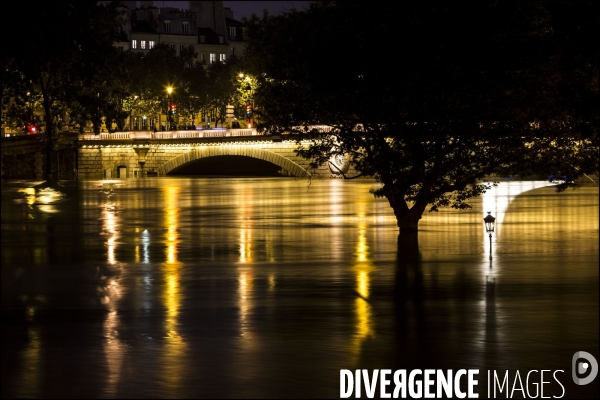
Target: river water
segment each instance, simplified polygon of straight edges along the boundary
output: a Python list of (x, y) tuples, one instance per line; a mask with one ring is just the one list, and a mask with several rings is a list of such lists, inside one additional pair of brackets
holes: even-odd
[[(598, 187), (558, 193), (541, 182), (503, 182), (500, 187), (473, 201), (470, 211), (443, 210), (423, 216), (417, 242), (400, 239), (393, 215), (385, 199), (375, 199), (368, 190), (379, 186), (374, 181), (306, 180), (287, 178), (165, 178), (68, 182), (50, 187), (35, 181), (2, 182), (2, 398), (207, 398), (340, 397), (340, 370), (374, 369), (479, 369), (477, 391), (481, 397), (488, 397), (488, 371), (507, 378), (513, 397), (532, 396), (543, 385), (543, 396), (595, 398), (600, 378), (587, 385), (575, 385), (571, 376), (573, 353), (586, 350), (599, 360)], [(487, 210), (498, 218), (491, 243), (482, 225)], [(507, 397), (507, 387), (497, 397)]]

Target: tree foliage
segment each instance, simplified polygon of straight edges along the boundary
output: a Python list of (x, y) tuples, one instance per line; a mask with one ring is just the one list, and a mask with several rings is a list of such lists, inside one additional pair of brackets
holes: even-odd
[[(539, 175), (561, 177), (559, 188), (565, 188), (583, 174), (597, 172), (599, 112), (599, 4), (592, 1), (542, 0), (519, 2), (491, 2), (471, 1), (449, 2), (420, 1), (376, 2), (317, 2), (306, 13), (296, 12), (250, 20), (247, 56), (259, 80), (256, 98), (262, 104), (260, 129), (273, 134), (288, 132), (298, 135), (299, 154), (311, 159), (313, 167), (326, 163), (335, 155), (347, 155), (358, 172), (378, 178), (383, 187), (374, 194), (385, 196), (393, 208), (400, 230), (415, 231), (422, 214), (428, 207), (434, 211), (443, 206), (467, 209), (469, 199), (482, 193), (493, 184), (485, 178), (495, 175)], [(328, 131), (309, 129), (310, 125), (327, 125)], [(305, 139), (310, 139), (310, 146), (301, 146)]]
[[(19, 2), (10, 2), (3, 5), (4, 14), (11, 16), (2, 24), (3, 56), (4, 66), (7, 70), (20, 76), (41, 96), (44, 113), (44, 131), (48, 149), (46, 169), (47, 174), (51, 175), (51, 153), (53, 137), (57, 132), (61, 112), (68, 106), (76, 103), (76, 107), (85, 118), (92, 119), (96, 125), (105, 98), (97, 95), (105, 90), (106, 74), (116, 50), (111, 46), (116, 35), (118, 9), (116, 1), (105, 6), (93, 1), (73, 1), (65, 0), (49, 2), (35, 2), (26, 0)], [(23, 10), (35, 10), (35, 23), (28, 25), (27, 29), (23, 29), (17, 16), (23, 14)], [(14, 39), (15, 32), (19, 32), (19, 40)], [(3, 90), (3, 103), (8, 94)]]

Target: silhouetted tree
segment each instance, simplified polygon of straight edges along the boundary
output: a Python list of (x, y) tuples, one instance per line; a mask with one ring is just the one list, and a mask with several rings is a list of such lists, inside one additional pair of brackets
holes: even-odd
[[(100, 5), (95, 1), (68, 1), (38, 2), (26, 0), (3, 4), (3, 13), (14, 16), (23, 14), (23, 10), (30, 10), (35, 13), (35, 22), (23, 29), (18, 19), (11, 17), (2, 23), (3, 51), (10, 62), (10, 70), (17, 71), (41, 93), (44, 112), (44, 132), (47, 145), (46, 172), (47, 178), (51, 177), (51, 156), (58, 118), (65, 105), (73, 101), (71, 97), (73, 93), (79, 93), (76, 88), (84, 88), (87, 93), (82, 93), (79, 106), (93, 118), (99, 105), (97, 100), (92, 100), (91, 92), (98, 93), (104, 81), (95, 75), (109, 60), (114, 49), (112, 45), (117, 33), (117, 1), (106, 5)], [(19, 40), (13, 40), (16, 31), (19, 35)]]
[[(429, 207), (433, 212), (442, 206), (469, 208), (468, 199), (479, 195), (492, 185), (484, 180), (491, 175), (539, 174), (561, 176), (560, 188), (569, 187), (578, 176), (598, 171), (599, 83), (599, 3), (593, 1), (542, 0), (518, 2), (447, 1), (367, 2), (318, 2), (307, 11), (251, 19), (247, 55), (259, 82), (256, 97), (261, 104), (259, 129), (275, 134), (286, 132), (298, 134), (299, 154), (311, 159), (313, 167), (326, 163), (335, 155), (347, 155), (358, 172), (377, 178), (383, 185), (375, 194), (386, 197), (395, 214), (399, 230), (407, 232), (416, 231), (422, 214)], [(308, 127), (313, 124), (330, 126), (327, 133)], [(311, 139), (310, 145), (302, 147), (300, 140)]]

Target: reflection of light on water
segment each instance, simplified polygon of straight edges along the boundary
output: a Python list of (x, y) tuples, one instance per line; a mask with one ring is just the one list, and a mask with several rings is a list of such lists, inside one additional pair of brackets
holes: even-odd
[(268, 278), (269, 286), (269, 291), (273, 291), (275, 288), (276, 283), (275, 276), (274, 274), (270, 274)]
[[(43, 386), (40, 374), (40, 371), (42, 367), (40, 357), (41, 343), (38, 330), (35, 326), (30, 326), (28, 329), (28, 344), (23, 353), (22, 357), (22, 361), (24, 368), (22, 368), (23, 373), (19, 380), (20, 382), (16, 385), (17, 391), (15, 398), (38, 398), (40, 397), (37, 389)], [(36, 390), (35, 393), (31, 392)]]
[(116, 211), (116, 205), (113, 203), (105, 203), (103, 209), (103, 230), (104, 234), (108, 236), (106, 241), (107, 251), (107, 260), (109, 264), (114, 265), (117, 263), (116, 254), (117, 240), (119, 236), (118, 231), (118, 224)]
[[(180, 197), (180, 187), (170, 186), (164, 187), (165, 219), (165, 250), (166, 262), (163, 267), (164, 275), (164, 285), (163, 300), (166, 308), (165, 331), (165, 342), (161, 364), (164, 368), (163, 376), (165, 385), (168, 391), (172, 393), (178, 392), (180, 383), (183, 378), (185, 365), (183, 361), (187, 345), (178, 331), (179, 323), (179, 309), (181, 305), (180, 276), (179, 270), (182, 266), (178, 260)], [(147, 248), (149, 241), (149, 233), (145, 230), (142, 234), (142, 241), (145, 245), (145, 262), (148, 261)]]
[(329, 206), (330, 210), (329, 215), (329, 221), (332, 226), (336, 226), (343, 222), (343, 216), (339, 214), (342, 209), (342, 190), (341, 186), (343, 183), (336, 179), (332, 179), (330, 183), (329, 198)]
[(360, 353), (362, 344), (368, 337), (374, 337), (375, 335), (371, 306), (368, 302), (370, 286), (370, 280), (369, 273), (373, 271), (369, 254), (369, 249), (366, 236), (367, 226), (365, 222), (364, 203), (360, 203), (358, 231), (359, 236), (357, 241), (355, 254), (356, 258), (356, 262), (353, 268), (356, 278), (356, 289), (358, 296), (355, 300), (356, 327), (351, 346), (353, 356), (357, 358)]
[(239, 244), (239, 254), (240, 252), (239, 262), (243, 263), (252, 262), (252, 256), (253, 258), (252, 249), (252, 233), (251, 229), (244, 227), (240, 229)]
[(170, 338), (180, 338), (179, 335), (175, 329), (177, 321), (176, 318), (178, 315), (178, 310), (180, 302), (179, 289), (179, 275), (174, 273), (166, 276), (166, 285), (165, 302), (167, 309), (167, 333)]
[(365, 229), (366, 231), (364, 224), (361, 224), (361, 227), (359, 227), (359, 239), (357, 243), (357, 247), (356, 251), (357, 255), (357, 261), (360, 262), (364, 262), (368, 261), (367, 256), (368, 258), (368, 250), (367, 243), (365, 235)]
[[(517, 196), (524, 192), (538, 188), (550, 185), (547, 181), (509, 181), (509, 182), (500, 182), (497, 187), (491, 189), (482, 195), (483, 210), (484, 212), (482, 219), (489, 210), (496, 219), (496, 225), (494, 235), (500, 236), (502, 229), (502, 223), (504, 219), (507, 208), (511, 201)], [(485, 239), (488, 239), (487, 234)]]
[(120, 380), (123, 361), (123, 353), (124, 349), (122, 344), (118, 337), (119, 318), (116, 309), (113, 307), (107, 315), (104, 325), (104, 335), (105, 339), (104, 344), (104, 350), (107, 362), (108, 370), (105, 394), (112, 397), (116, 396), (118, 392), (118, 388)]
[(35, 316), (35, 307), (30, 306), (30, 307), (27, 308), (27, 320), (30, 322), (32, 322)]
[(182, 299), (180, 288), (180, 276), (177, 272), (180, 266), (177, 264), (166, 264), (166, 272), (163, 297), (164, 304), (166, 308), (166, 315), (164, 327), (165, 335), (164, 349), (161, 353), (162, 357), (161, 364), (165, 371), (161, 374), (164, 378), (164, 384), (171, 393), (175, 393), (179, 390), (179, 386), (184, 376), (185, 364), (183, 360), (186, 352), (187, 344), (182, 336), (178, 333), (179, 324), (178, 317)]
[(149, 251), (150, 237), (149, 233), (145, 228), (141, 236), (142, 236), (143, 256), (143, 263), (148, 264), (150, 260), (149, 259)]
[[(481, 262), (481, 269), (484, 280), (485, 296), (480, 304), (482, 317), (481, 328), (478, 332), (479, 339), (474, 342), (481, 344), (481, 352), (486, 354), (490, 351), (486, 347), (492, 342), (497, 348), (497, 343), (502, 340), (502, 330), (498, 328), (497, 322), (503, 319), (500, 309), (496, 307), (496, 300), (494, 294), (498, 274), (494, 266), (495, 244), (501, 233), (507, 210), (511, 202), (524, 192), (549, 185), (547, 181), (512, 181), (508, 182), (502, 182), (482, 195), (482, 201), (481, 228), (483, 232), (484, 250)], [(483, 219), (489, 211), (496, 218), (491, 244), (489, 235), (485, 230)]]
[(42, 188), (37, 194), (37, 198), (36, 202), (43, 204), (51, 204), (55, 203), (63, 198), (64, 194), (58, 191), (51, 188)]
[[(256, 335), (253, 335), (251, 328), (251, 312), (253, 305), (254, 276), (252, 270), (247, 264), (238, 268), (238, 296), (239, 318), (239, 323), (240, 345), (246, 350), (256, 350), (257, 344), (257, 339)], [(271, 282), (271, 277), (269, 277), (269, 281)], [(274, 276), (273, 278), (273, 286), (274, 284)]]
[(239, 235), (239, 262), (244, 263), (253, 262), (252, 229), (252, 224), (251, 219), (252, 215), (253, 191), (246, 188), (241, 191), (241, 197), (239, 201), (239, 219), (241, 220), (242, 224)]
[(178, 187), (170, 186), (165, 188), (165, 204), (168, 204), (164, 210), (165, 212), (165, 223), (167, 231), (165, 236), (166, 242), (166, 259), (168, 264), (173, 264), (177, 262), (177, 246), (179, 241), (178, 234), (179, 214), (180, 210), (178, 206), (179, 204), (179, 196), (180, 188)]
[(25, 188), (17, 191), (25, 195), (25, 199), (27, 204), (28, 218), (29, 219), (34, 219), (33, 210), (33, 206), (35, 202), (35, 189), (33, 188)]
[(240, 268), (238, 278), (238, 298), (240, 318), (239, 324), (241, 336), (245, 339), (253, 339), (249, 328), (250, 322), (249, 320), (250, 316), (250, 310), (252, 303), (251, 298), (253, 286), (253, 276), (252, 271), (246, 268)]
[(47, 213), (57, 213), (58, 209), (53, 205), (64, 197), (64, 194), (51, 188), (35, 189), (37, 188), (23, 188), (18, 190), (18, 192), (24, 194), (26, 202), (28, 206), (28, 219), (34, 219), (33, 210), (33, 206), (36, 205), (40, 211)]

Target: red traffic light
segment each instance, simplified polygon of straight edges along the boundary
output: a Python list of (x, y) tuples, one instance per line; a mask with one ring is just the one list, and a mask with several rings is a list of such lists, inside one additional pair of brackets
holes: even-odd
[(174, 103), (170, 105), (171, 110), (176, 110), (176, 103), (175, 105)]
[(246, 110), (251, 110), (251, 105), (246, 105)]
[(30, 125), (28, 129), (29, 133), (37, 133), (37, 127), (34, 125)]

